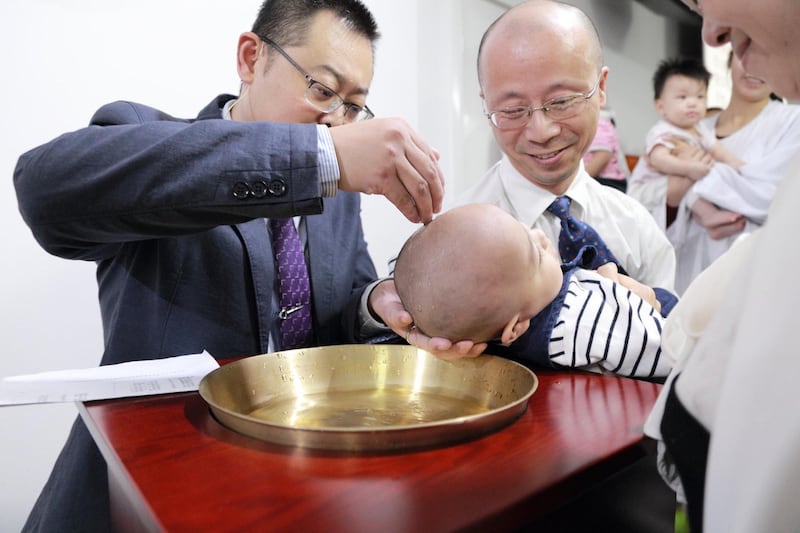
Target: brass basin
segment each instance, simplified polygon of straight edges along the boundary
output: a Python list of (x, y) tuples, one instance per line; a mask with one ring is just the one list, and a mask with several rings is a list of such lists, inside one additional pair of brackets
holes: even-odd
[(512, 422), (523, 413), (538, 384), (536, 376), (527, 368), (510, 360), (488, 355), (451, 362), (440, 360), (424, 350), (402, 345), (341, 345), (284, 351), (250, 357), (223, 366), (209, 373), (200, 383), (199, 392), (219, 422), (233, 430), (255, 438), (287, 446), (353, 451), (406, 449), (447, 444), (472, 438), (494, 431)]

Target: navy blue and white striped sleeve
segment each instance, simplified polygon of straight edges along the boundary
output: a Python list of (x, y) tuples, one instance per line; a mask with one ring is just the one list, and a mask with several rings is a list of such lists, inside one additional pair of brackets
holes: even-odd
[(672, 368), (670, 362), (661, 350), (661, 335), (664, 317), (649, 304), (626, 288), (592, 271), (577, 270), (570, 281), (565, 300), (549, 342), (549, 357), (554, 364), (565, 367), (610, 372), (624, 376), (642, 378), (664, 378)]

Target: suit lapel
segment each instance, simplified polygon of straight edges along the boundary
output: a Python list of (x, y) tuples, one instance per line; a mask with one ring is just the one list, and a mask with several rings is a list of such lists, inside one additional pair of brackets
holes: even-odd
[(265, 219), (256, 219), (233, 227), (240, 235), (246, 251), (252, 276), (252, 282), (254, 289), (259, 329), (258, 335), (262, 353), (267, 353), (273, 313), (273, 284), (269, 281), (275, 279), (274, 259), (266, 225)]
[(335, 300), (334, 282), (335, 284), (334, 274), (337, 270), (334, 266), (335, 254), (335, 244), (329, 217), (317, 216), (307, 216), (305, 220), (308, 243), (308, 260), (311, 279), (314, 310), (314, 317), (325, 316), (324, 309), (326, 305)]

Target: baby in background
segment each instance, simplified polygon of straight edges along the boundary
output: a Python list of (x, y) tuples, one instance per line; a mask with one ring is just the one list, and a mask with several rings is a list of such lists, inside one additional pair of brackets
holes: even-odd
[(662, 380), (672, 367), (666, 358), (661, 356), (660, 337), (664, 316), (677, 300), (673, 295), (660, 289), (653, 290), (617, 273), (613, 264), (603, 265), (604, 274), (580, 268), (579, 263), (595, 252), (593, 248), (585, 247), (572, 264), (561, 265), (555, 247), (540, 230), (528, 228), (500, 208), (487, 204), (470, 204), (450, 209), (407, 239), (397, 259), (394, 278), (399, 297), (414, 319), (414, 326), (427, 335), (478, 342), (493, 341), (486, 352), (541, 366), (560, 368), (579, 368), (639, 378)]
[[(666, 202), (668, 183), (668, 176), (696, 181), (706, 176), (715, 162), (721, 162), (737, 168), (744, 164), (720, 144), (710, 129), (700, 122), (706, 116), (706, 98), (710, 74), (701, 62), (693, 59), (672, 59), (661, 62), (653, 77), (656, 110), (663, 117), (647, 134), (644, 158), (640, 158), (629, 180), (629, 194), (642, 202), (651, 212), (662, 227), (666, 229)], [(713, 203), (695, 195), (686, 201), (693, 214), (705, 228), (710, 229), (735, 222), (742, 215), (716, 207)], [(680, 144), (701, 148), (707, 152), (708, 157), (696, 159), (683, 159), (674, 153)]]
[(600, 114), (596, 134), (591, 144), (583, 157), (584, 166), (588, 174), (604, 185), (611, 186), (623, 192), (627, 192), (627, 180), (629, 173), (617, 131), (613, 113), (608, 107), (602, 107)]

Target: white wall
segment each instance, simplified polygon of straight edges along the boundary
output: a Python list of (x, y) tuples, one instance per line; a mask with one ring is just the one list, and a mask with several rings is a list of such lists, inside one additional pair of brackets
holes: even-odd
[[(101, 0), (3, 0), (0, 5), (0, 70), (3, 74), (0, 99), (4, 103), (0, 152), (0, 220), (5, 231), (5, 251), (0, 278), (3, 354), (0, 360), (0, 376), (96, 365), (103, 349), (93, 264), (51, 258), (37, 246), (18, 214), (11, 176), (19, 154), (66, 131), (83, 127), (97, 106), (117, 98), (143, 102), (182, 117), (191, 117), (218, 93), (238, 90), (234, 58), (237, 34), (250, 28), (260, 0), (140, 0), (134, 4)], [(380, 115), (403, 116), (442, 152), (441, 165), (448, 179), (448, 199), (476, 180), (498, 155), (481, 112), (474, 66), (479, 36), (503, 7), (490, 0), (365, 0), (377, 18), (383, 37), (379, 44), (370, 107)], [(20, 529), (63, 443), (76, 412), (73, 404), (0, 407), (0, 533)], [(649, 28), (630, 29), (612, 43), (607, 62), (612, 66), (611, 99), (621, 117), (628, 115), (620, 103), (628, 102), (627, 89), (651, 106), (640, 84), (654, 66), (638, 56), (628, 63), (624, 55), (642, 41), (666, 40), (663, 24), (636, 4), (632, 16)], [(381, 197), (364, 197), (363, 215), (367, 241), (380, 274), (387, 273), (386, 262), (415, 228)], [(594, 15), (604, 16), (603, 6), (624, 4), (621, 0), (597, 2), (575, 2)], [(632, 136), (642, 136), (652, 121), (645, 116)], [(640, 113), (631, 108), (631, 118)]]
[[(3, 73), (0, 95), (3, 105), (3, 140), (0, 146), (0, 215), (5, 236), (1, 283), (3, 356), (0, 360), (0, 377), (60, 368), (95, 366), (103, 352), (93, 264), (52, 258), (40, 249), (19, 216), (11, 178), (16, 159), (22, 152), (61, 133), (85, 126), (93, 110), (106, 101), (125, 97), (155, 104), (180, 115), (192, 115), (217, 91), (236, 89), (237, 80), (232, 61), (237, 33), (254, 15), (254, 2), (227, 3), (222, 17), (210, 2), (161, 2), (145, 0), (135, 3), (76, 0), (69, 2), (37, 0), (6, 0), (0, 4), (0, 69)], [(43, 484), (77, 411), (71, 403), (17, 407), (0, 407), (0, 473), (0, 531), (18, 531)], [(187, 28), (179, 27), (184, 16)]]
[(711, 47), (706, 44), (703, 45), (704, 60), (705, 64), (712, 76), (709, 86), (708, 95), (708, 108), (715, 107), (725, 108), (730, 100), (732, 88), (732, 81), (728, 61), (731, 53), (731, 48), (730, 44), (722, 47)]

